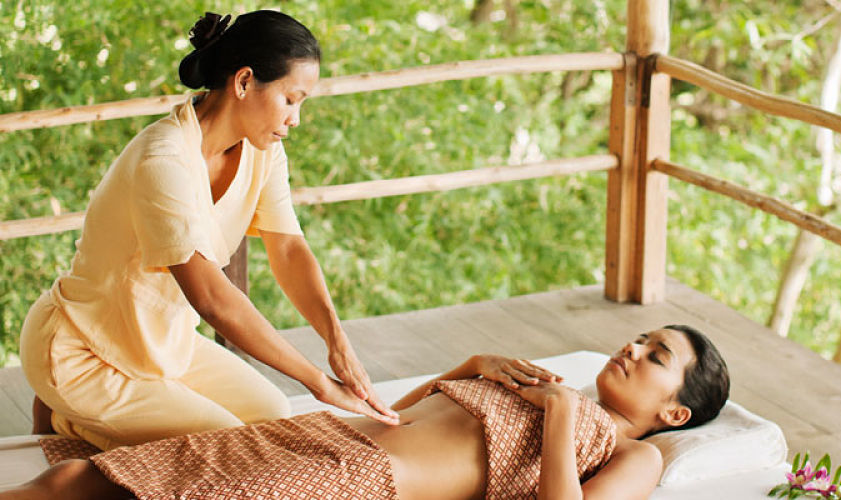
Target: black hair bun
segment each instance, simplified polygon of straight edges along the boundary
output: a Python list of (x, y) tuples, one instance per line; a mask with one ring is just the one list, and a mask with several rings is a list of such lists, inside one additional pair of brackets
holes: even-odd
[(190, 42), (195, 48), (200, 50), (205, 48), (219, 39), (225, 31), (231, 18), (230, 14), (222, 17), (222, 15), (211, 12), (206, 12), (204, 16), (198, 20), (189, 32), (190, 38)]
[(203, 52), (219, 40), (226, 30), (231, 19), (230, 15), (223, 16), (207, 11), (204, 16), (198, 20), (189, 32), (190, 43), (196, 48), (182, 60), (179, 66), (179, 77), (184, 85), (193, 89), (198, 89), (205, 86), (207, 78), (202, 69), (201, 61)]

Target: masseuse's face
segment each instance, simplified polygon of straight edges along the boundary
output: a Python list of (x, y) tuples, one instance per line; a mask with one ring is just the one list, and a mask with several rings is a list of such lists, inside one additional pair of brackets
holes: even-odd
[(644, 427), (651, 426), (673, 425), (675, 423), (663, 420), (675, 417), (673, 412), (681, 407), (677, 401), (677, 395), (684, 383), (684, 374), (687, 366), (695, 360), (694, 350), (684, 333), (675, 330), (661, 329), (639, 335), (635, 340), (616, 352), (597, 377), (597, 385), (600, 399), (633, 422)]
[(311, 92), (319, 78), (319, 65), (317, 61), (303, 60), (293, 62), (287, 75), (275, 81), (264, 83), (257, 83), (252, 76), (249, 83), (245, 83), (245, 97), (240, 97), (241, 105), (241, 124), (248, 139), (257, 149), (264, 150), (270, 148), (272, 144), (287, 136), (290, 128), (295, 127), (300, 123), (301, 104)]

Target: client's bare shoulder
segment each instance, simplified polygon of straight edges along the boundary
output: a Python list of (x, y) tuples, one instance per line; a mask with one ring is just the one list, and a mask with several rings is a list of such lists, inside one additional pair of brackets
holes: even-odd
[[(617, 441), (615, 450), (607, 464), (594, 476), (581, 486), (586, 498), (590, 499), (641, 498), (647, 498), (658, 482), (662, 469), (663, 460), (659, 449), (651, 443), (628, 438), (620, 437)], [(630, 492), (640, 492), (639, 496)]]

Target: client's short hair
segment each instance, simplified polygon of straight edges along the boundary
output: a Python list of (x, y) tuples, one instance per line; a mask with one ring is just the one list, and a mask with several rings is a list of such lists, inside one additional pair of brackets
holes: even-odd
[(668, 325), (663, 328), (681, 332), (686, 335), (693, 348), (695, 356), (695, 361), (686, 367), (683, 386), (678, 393), (678, 401), (692, 410), (690, 420), (681, 426), (668, 429), (670, 430), (687, 429), (701, 425), (713, 419), (717, 416), (729, 397), (730, 380), (728, 368), (720, 353), (714, 345), (703, 333), (692, 327), (685, 325)]

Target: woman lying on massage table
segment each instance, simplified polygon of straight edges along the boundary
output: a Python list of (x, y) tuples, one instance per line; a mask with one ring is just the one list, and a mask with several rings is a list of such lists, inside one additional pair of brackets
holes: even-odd
[(598, 403), (559, 383), (561, 378), (526, 361), (487, 355), (474, 356), (456, 368), (410, 392), (392, 407), (400, 412), (400, 426), (390, 426), (365, 418), (338, 418), (325, 411), (297, 416), (290, 419), (206, 432), (111, 450), (86, 460), (63, 461), (18, 490), (0, 494), (0, 499), (11, 498), (189, 498), (238, 498), (248, 495), (280, 495), (295, 498), (333, 498), (348, 494), (366, 498), (439, 499), (498, 498), (648, 498), (661, 474), (662, 461), (657, 447), (638, 439), (655, 432), (699, 425), (715, 417), (729, 396), (729, 376), (725, 363), (709, 339), (690, 327), (673, 325), (641, 335), (620, 349), (597, 375)]

